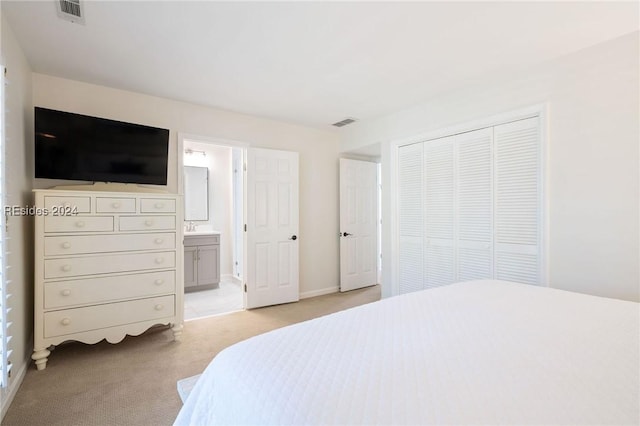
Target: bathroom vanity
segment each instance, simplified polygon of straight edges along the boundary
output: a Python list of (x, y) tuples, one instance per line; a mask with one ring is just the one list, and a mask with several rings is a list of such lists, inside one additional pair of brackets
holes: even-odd
[(200, 232), (196, 231), (194, 232), (185, 232), (184, 237), (184, 281), (185, 291), (195, 291), (216, 288), (219, 286), (220, 276), (220, 234), (217, 232), (206, 231)]

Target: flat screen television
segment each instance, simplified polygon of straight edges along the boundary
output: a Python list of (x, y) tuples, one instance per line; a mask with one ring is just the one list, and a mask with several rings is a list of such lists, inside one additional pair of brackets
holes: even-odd
[(35, 106), (35, 177), (55, 179), (166, 185), (167, 181), (169, 130), (43, 108)]

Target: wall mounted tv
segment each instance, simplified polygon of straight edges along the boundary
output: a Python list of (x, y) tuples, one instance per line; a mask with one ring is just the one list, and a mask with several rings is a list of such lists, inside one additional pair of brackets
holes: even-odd
[(167, 181), (169, 130), (48, 109), (35, 106), (35, 177), (55, 179), (166, 185)]

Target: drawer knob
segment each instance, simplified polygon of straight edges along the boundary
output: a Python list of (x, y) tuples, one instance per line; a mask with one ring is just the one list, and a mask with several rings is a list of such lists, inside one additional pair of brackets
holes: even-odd
[(61, 246), (62, 246), (63, 249), (69, 249), (71, 246), (72, 245), (68, 242), (63, 242)]
[(70, 318), (64, 318), (59, 322), (64, 326), (66, 326), (70, 324), (71, 322)]
[(156, 304), (155, 306), (155, 310), (159, 311), (163, 309), (165, 307), (161, 304)]
[(154, 282), (155, 285), (162, 285), (164, 282), (164, 280), (162, 279), (156, 279)]
[(164, 258), (162, 258), (158, 257), (160, 258), (155, 258), (155, 262), (156, 264), (160, 264), (164, 263)]
[(67, 272), (71, 271), (71, 265), (64, 265), (61, 267), (62, 271)]
[(75, 223), (76, 227), (81, 228), (83, 228), (85, 226), (85, 222), (83, 221), (78, 221)]
[(150, 220), (145, 220), (144, 224), (147, 226), (152, 226), (153, 224), (153, 220), (152, 220), (148, 219)]
[(113, 202), (112, 205), (113, 208), (116, 209), (120, 208), (121, 204), (118, 202)]
[(61, 291), (61, 295), (64, 296), (69, 296), (71, 293), (72, 292), (68, 289), (64, 289)]
[(160, 202), (156, 203), (155, 202), (155, 207), (156, 209), (160, 209), (164, 207), (164, 203)]
[(162, 244), (164, 240), (161, 238), (157, 238), (154, 240), (155, 244)]

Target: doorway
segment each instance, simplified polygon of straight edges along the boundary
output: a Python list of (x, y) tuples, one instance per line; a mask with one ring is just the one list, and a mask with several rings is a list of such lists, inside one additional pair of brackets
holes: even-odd
[(185, 247), (184, 256), (185, 285), (184, 310), (185, 321), (238, 311), (245, 308), (243, 285), (244, 251), (243, 243), (244, 213), (244, 169), (245, 147), (217, 143), (195, 137), (182, 139), (182, 187), (185, 203), (184, 243)]

